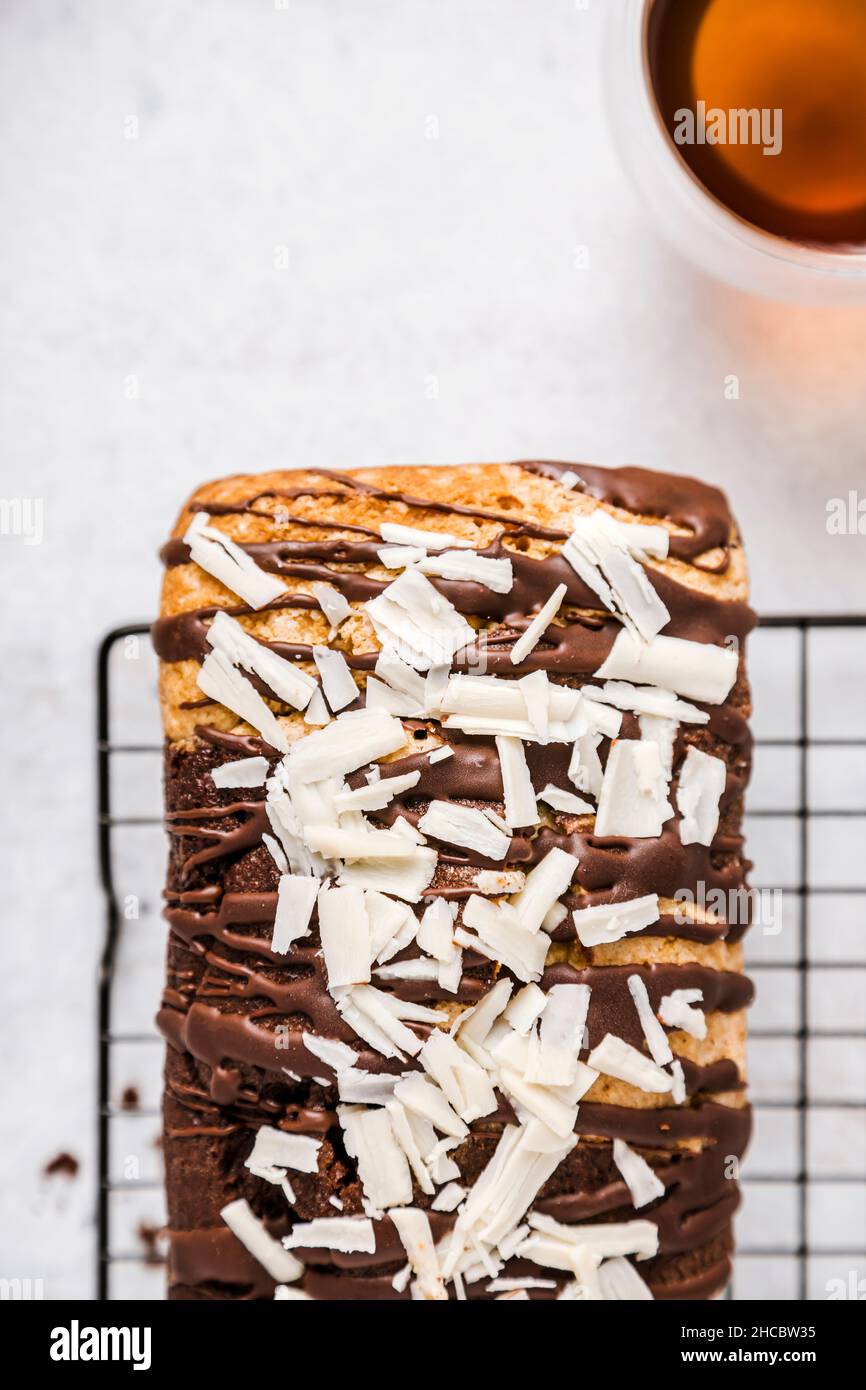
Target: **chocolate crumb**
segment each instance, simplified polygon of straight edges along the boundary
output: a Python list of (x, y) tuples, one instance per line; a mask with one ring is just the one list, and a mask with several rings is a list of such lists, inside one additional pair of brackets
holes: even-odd
[(158, 1242), (160, 1237), (164, 1234), (164, 1228), (141, 1221), (138, 1226), (137, 1235), (145, 1250), (145, 1257), (148, 1263), (164, 1263), (164, 1257), (159, 1248)]
[(76, 1177), (80, 1168), (79, 1160), (73, 1155), (62, 1150), (51, 1160), (45, 1166), (43, 1170), (43, 1176), (47, 1177), (56, 1176), (63, 1176), (71, 1179)]
[(140, 1095), (137, 1087), (133, 1085), (129, 1085), (124, 1088), (121, 1098), (121, 1108), (126, 1111), (133, 1111), (138, 1110), (140, 1103)]

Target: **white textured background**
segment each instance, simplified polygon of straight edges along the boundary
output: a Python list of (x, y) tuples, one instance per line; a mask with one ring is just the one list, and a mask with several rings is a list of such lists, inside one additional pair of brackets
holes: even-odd
[[(159, 580), (154, 554), (182, 497), (207, 476), (276, 466), (499, 459), (531, 454), (692, 470), (729, 488), (750, 545), (757, 605), (770, 612), (864, 608), (864, 537), (827, 537), (826, 501), (864, 484), (866, 310), (803, 309), (759, 302), (713, 285), (679, 263), (657, 239), (615, 162), (605, 125), (599, 54), (604, 0), (162, 0), (4, 0), (0, 8), (0, 259), (2, 496), (44, 498), (45, 543), (0, 537), (5, 579), (3, 721), (9, 737), (5, 798), (4, 1112), (15, 1124), (1, 1157), (0, 1273), (44, 1278), (49, 1297), (91, 1292), (94, 975), (100, 925), (92, 830), (94, 645), (109, 626), (153, 613)], [(63, 1147), (84, 1161), (78, 1181), (44, 1183), (40, 1166)], [(739, 376), (740, 399), (724, 398), (727, 375)]]

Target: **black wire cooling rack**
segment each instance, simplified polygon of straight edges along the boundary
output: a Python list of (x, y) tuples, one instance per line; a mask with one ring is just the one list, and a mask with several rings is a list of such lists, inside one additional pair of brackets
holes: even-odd
[[(816, 647), (836, 630), (846, 652), (862, 646), (850, 694), (866, 707), (866, 617), (767, 618), (752, 639), (752, 656), (764, 644), (768, 684), (791, 699), (788, 713), (763, 724), (755, 743), (756, 759), (775, 759), (770, 795), (748, 812), (749, 844), (759, 887), (780, 886), (794, 913), (781, 950), (766, 942), (756, 969), (753, 952), (749, 970), (761, 979), (750, 1035), (750, 1074), (764, 1075), (753, 1098), (757, 1135), (767, 1135), (745, 1167), (745, 1210), (740, 1219), (738, 1258), (729, 1297), (783, 1299), (862, 1297), (857, 1284), (866, 1274), (866, 858), (866, 793), (840, 804), (816, 791), (814, 757), (844, 759), (861, 789), (866, 785), (866, 713), (854, 718), (819, 708)], [(161, 816), (155, 777), (144, 810), (118, 804), (117, 764), (128, 758), (158, 760), (162, 748), (153, 724), (138, 738), (137, 703), (117, 679), (118, 649), (147, 650), (147, 625), (135, 624), (108, 632), (98, 652), (98, 849), (106, 910), (98, 996), (98, 1196), (97, 1298), (160, 1298), (163, 1294), (160, 1272), (143, 1284), (139, 1274), (154, 1263), (154, 1232), (162, 1222), (162, 1183), (155, 1163), (141, 1165), (140, 1153), (156, 1143), (161, 1043), (152, 1025), (126, 1031), (115, 1019), (120, 983), (127, 983), (120, 951), (133, 922), (157, 970), (164, 950), (154, 898), (144, 920), (130, 908), (118, 882), (118, 835), (129, 830), (159, 834)], [(852, 837), (853, 882), (828, 881), (827, 864), (844, 836)], [(763, 830), (790, 865), (773, 879), (761, 871)], [(844, 907), (854, 948), (838, 954), (826, 948)], [(143, 1069), (152, 1077), (144, 1104), (123, 1094), (124, 1083)], [(833, 982), (845, 978), (860, 1002), (843, 1004), (837, 1018)], [(153, 681), (137, 660), (139, 692), (155, 708)], [(130, 1140), (126, 1125), (142, 1126), (148, 1140)], [(817, 983), (829, 989), (829, 1024), (827, 998), (820, 999)], [(156, 1009), (157, 989), (143, 1003)], [(763, 1006), (782, 1000), (781, 1014)]]

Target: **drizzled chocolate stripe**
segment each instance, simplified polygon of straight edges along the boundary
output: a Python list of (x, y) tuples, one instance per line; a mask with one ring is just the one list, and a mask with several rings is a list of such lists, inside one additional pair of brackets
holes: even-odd
[[(325, 489), (306, 486), (289, 489), (271, 489), (259, 492), (249, 499), (227, 504), (194, 503), (191, 510), (205, 510), (214, 515), (248, 514), (256, 502), (266, 498), (286, 500), (314, 497), (333, 499), (348, 498), (353, 493), (377, 500), (426, 511), (457, 515), (487, 521), (497, 522), (511, 528), (515, 534), (531, 535), (544, 539), (563, 539), (566, 533), (515, 518), (504, 513), (431, 498), (419, 497), (397, 490), (386, 489), (349, 474), (326, 469), (310, 468), (305, 470), (308, 474), (328, 480), (340, 486)], [(340, 527), (351, 530), (355, 527)]]
[(720, 573), (728, 567), (728, 552), (734, 529), (734, 523), (725, 494), (720, 490), (690, 477), (660, 473), (633, 467), (607, 469), (585, 464), (574, 465), (553, 461), (521, 461), (518, 466), (529, 472), (561, 482), (564, 474), (578, 475), (577, 489), (612, 506), (641, 515), (663, 518), (688, 531), (688, 535), (671, 535), (669, 553), (683, 560), (692, 560), (711, 550), (720, 548), (726, 551), (723, 560), (711, 569)]
[[(701, 893), (735, 895), (744, 887), (747, 862), (739, 856), (739, 841), (727, 844), (719, 839), (712, 848), (699, 844), (682, 845), (676, 828), (666, 828), (656, 839), (604, 838), (581, 832), (563, 833), (545, 825), (535, 835), (513, 835), (505, 864), (529, 869), (539, 863), (553, 847), (560, 847), (578, 858), (575, 880), (583, 891), (596, 896), (591, 901), (621, 902), (653, 892), (670, 899), (688, 892), (698, 899)], [(271, 833), (263, 800), (243, 800), (221, 807), (199, 807), (169, 813), (166, 826), (172, 835), (202, 837), (212, 842), (204, 848), (195, 850), (183, 860), (180, 877), (186, 884), (196, 868), (239, 854), (260, 844), (263, 832)], [(440, 865), (499, 868), (503, 865), (466, 849), (441, 846)], [(237, 816), (241, 823), (230, 829), (203, 828), (198, 822)], [(418, 813), (404, 808), (407, 819), (418, 819)]]
[[(195, 1000), (185, 1011), (167, 1004), (157, 1014), (157, 1025), (169, 1044), (205, 1063), (212, 1069), (211, 1098), (221, 1105), (237, 1103), (242, 1089), (241, 1064), (281, 1077), (287, 1070), (307, 1080), (323, 1076), (329, 1071), (322, 1060), (307, 1049), (303, 1034), (315, 1032), (309, 1027), (281, 1027), (280, 1032), (263, 1027), (253, 1015), (225, 1012), (212, 1005)], [(396, 1073), (406, 1070), (406, 1064), (361, 1047), (356, 1065), (366, 1071)], [(352, 1045), (357, 1041), (353, 1032), (348, 1031), (339, 1039)], [(276, 1011), (262, 1010), (260, 1017), (276, 1018)]]
[[(632, 467), (614, 468), (540, 460), (517, 460), (515, 467), (560, 482), (564, 474), (577, 475), (580, 490), (612, 506), (641, 515), (663, 518), (692, 534), (671, 537), (671, 553), (683, 559), (691, 559), (715, 548), (728, 548), (735, 528), (726, 497), (722, 491), (693, 478)], [(340, 486), (326, 489), (306, 487), (258, 492), (250, 498), (229, 504), (194, 502), (191, 510), (205, 510), (214, 515), (255, 514), (255, 503), (263, 499), (294, 500), (306, 497), (337, 499), (354, 493), (418, 509), (500, 522), (514, 528), (514, 519), (504, 514), (416, 496), (397, 490), (389, 490), (333, 470), (307, 469), (310, 473)], [(533, 534), (554, 538), (563, 537), (565, 533), (547, 528), (533, 528)], [(322, 526), (328, 523), (286, 516), (296, 524)], [(340, 530), (365, 530), (342, 523)], [(271, 518), (268, 511), (257, 513)]]
[[(655, 1172), (664, 1185), (665, 1195), (644, 1212), (658, 1225), (660, 1255), (646, 1265), (652, 1287), (667, 1262), (663, 1259), (711, 1243), (724, 1233), (738, 1202), (737, 1186), (728, 1176), (732, 1161), (742, 1155), (750, 1130), (750, 1111), (746, 1108), (738, 1110), (710, 1103), (699, 1110), (673, 1113), (702, 1116), (702, 1128), (713, 1130), (713, 1143), (698, 1154), (679, 1154), (675, 1160), (655, 1165)], [(308, 1269), (301, 1286), (332, 1298), (348, 1297), (357, 1284), (371, 1288), (371, 1296), (384, 1297), (391, 1271), (403, 1262), (403, 1249), (392, 1222), (387, 1218), (374, 1222), (376, 1248), (374, 1254), (329, 1252), (311, 1246), (298, 1252)], [(240, 1246), (235, 1249), (223, 1227), (174, 1233), (171, 1272), (172, 1281), (193, 1286), (213, 1282), (249, 1284), (265, 1296), (261, 1273)], [(590, 1190), (575, 1183), (576, 1191), (539, 1196), (535, 1209), (567, 1225), (600, 1219), (629, 1219), (632, 1205), (625, 1185), (618, 1176)], [(655, 1130), (664, 1137), (644, 1143), (645, 1151), (670, 1148), (668, 1111), (651, 1112), (651, 1126), (643, 1124), (648, 1112), (622, 1112), (618, 1106), (586, 1107), (609, 1114), (612, 1129), (625, 1128), (637, 1144), (636, 1134)], [(550, 1277), (551, 1272), (515, 1258), (501, 1271), (504, 1277)], [(454, 1215), (429, 1213), (434, 1240), (441, 1240), (453, 1225)], [(270, 1218), (266, 1224), (276, 1239), (286, 1232), (288, 1221)], [(567, 1276), (554, 1272), (557, 1290)], [(583, 1165), (583, 1150), (577, 1150), (578, 1164)], [(347, 1271), (356, 1277), (345, 1281)], [(388, 1268), (388, 1274), (374, 1272)]]
[(748, 1007), (754, 996), (754, 985), (744, 974), (728, 971), (721, 971), (696, 963), (680, 964), (658, 963), (650, 965), (592, 966), (583, 969), (562, 962), (546, 967), (540, 986), (546, 990), (557, 984), (588, 984), (591, 990), (587, 1029), (589, 1048), (596, 1046), (607, 1033), (612, 1033), (639, 1048), (643, 1048), (644, 1034), (628, 985), (628, 978), (637, 975), (645, 984), (653, 1010), (657, 1012), (662, 998), (677, 989), (700, 989), (704, 998), (694, 1006), (709, 1014), (717, 1010), (728, 1013)]
[[(238, 604), (222, 609), (217, 605), (207, 606), (172, 615), (158, 618), (151, 626), (151, 639), (155, 652), (161, 660), (171, 663), (193, 658), (201, 663), (211, 649), (206, 636), (210, 622), (217, 612), (223, 611), (231, 617), (249, 616), (253, 611), (247, 604)], [(260, 614), (290, 609), (319, 610), (319, 605), (311, 594), (286, 594), (255, 611)]]
[[(505, 546), (502, 537), (477, 552), (484, 557), (511, 560), (515, 582), (509, 594), (498, 594), (479, 583), (432, 578), (431, 582), (463, 615), (521, 624), (546, 601), (557, 586), (566, 585), (565, 604), (597, 611), (599, 600), (559, 551), (539, 559)], [(756, 616), (747, 603), (717, 599), (682, 585), (658, 569), (647, 570), (654, 587), (672, 616), (664, 634), (722, 646), (733, 637), (741, 643), (756, 624)], [(302, 542), (286, 540), (244, 546), (262, 569), (291, 578), (326, 582), (341, 591), (349, 602), (363, 602), (379, 594), (392, 580), (373, 579), (357, 570), (335, 569), (327, 562), (337, 542)], [(580, 674), (591, 674), (603, 660), (621, 626), (615, 620), (603, 617), (595, 634), (588, 624), (567, 643), (552, 650), (550, 670), (561, 669), (554, 658), (581, 666)], [(369, 564), (371, 542), (342, 540), (339, 552), (344, 563)], [(167, 651), (176, 650), (181, 640), (174, 632), (175, 617), (161, 619), (157, 635)], [(163, 558), (168, 565), (185, 563), (190, 556), (184, 541), (172, 540), (162, 551)]]
[[(286, 983), (273, 980), (249, 967), (236, 969), (237, 977), (248, 983), (261, 1001), (248, 1013), (228, 1012), (207, 1000), (231, 998), (231, 991), (205, 984), (191, 1003), (169, 992), (158, 1018), (159, 1028), (174, 1047), (187, 1051), (213, 1069), (213, 1099), (226, 1103), (237, 1099), (238, 1073), (229, 1084), (230, 1058), (278, 1075), (286, 1068), (307, 1079), (322, 1075), (324, 1064), (303, 1042), (304, 1031), (353, 1044), (356, 1037), (335, 1009), (319, 973)], [(646, 983), (654, 1009), (664, 995), (680, 988), (701, 988), (705, 994), (701, 1009), (731, 1012), (749, 1005), (754, 991), (746, 977), (697, 965), (658, 965), (589, 967), (579, 971), (567, 965), (554, 965), (545, 972), (543, 988), (556, 983), (589, 983), (593, 991), (587, 1025), (589, 1049), (595, 1046), (610, 1032), (641, 1050), (644, 1036), (626, 981), (635, 974)], [(727, 1090), (739, 1085), (740, 1078), (733, 1062), (720, 1067), (691, 1067), (688, 1090), (705, 1089)], [(432, 1002), (444, 995), (434, 986), (414, 982), (406, 995), (401, 982), (391, 982), (398, 997), (420, 998)], [(400, 1064), (388, 1063), (380, 1054), (368, 1052), (358, 1064), (371, 1071), (399, 1071), (416, 1065), (410, 1061)], [(306, 1020), (305, 1027), (286, 1028), (282, 1022), (300, 1015)], [(282, 1025), (279, 1034), (265, 1026), (266, 1019)], [(210, 963), (226, 971), (226, 962), (216, 956)], [(481, 987), (474, 991), (476, 999), (486, 991)], [(473, 1002), (470, 989), (464, 1002)], [(423, 1036), (428, 1029), (415, 1025)]]
[[(711, 1297), (726, 1283), (730, 1273), (730, 1238), (724, 1238), (694, 1252), (693, 1258), (666, 1256), (642, 1263), (640, 1272), (655, 1298), (700, 1299)], [(330, 1301), (410, 1301), (409, 1289), (401, 1293), (394, 1290), (391, 1273), (350, 1276), (310, 1269), (299, 1284), (312, 1298)], [(568, 1277), (524, 1260), (512, 1259), (505, 1264), (500, 1276), (513, 1279), (540, 1278), (551, 1282), (554, 1287), (530, 1288), (528, 1292), (529, 1301), (553, 1301), (568, 1281)], [(488, 1290), (489, 1280), (482, 1279), (466, 1286), (466, 1301), (491, 1301), (497, 1296)], [(696, 1259), (704, 1259), (706, 1265), (696, 1273), (689, 1272)]]
[(737, 1108), (712, 1102), (686, 1107), (643, 1109), (588, 1102), (581, 1102), (575, 1132), (580, 1136), (619, 1138), (636, 1147), (668, 1149), (693, 1140), (706, 1140), (713, 1144), (718, 1151), (737, 1156), (744, 1152), (751, 1133), (751, 1108), (747, 1106)]
[[(222, 806), (197, 807), (169, 812), (166, 817), (166, 828), (171, 836), (204, 838), (213, 842), (208, 847), (195, 851), (185, 858), (181, 875), (186, 880), (195, 868), (238, 854), (261, 845), (263, 833), (271, 833), (264, 800), (241, 800)], [(228, 829), (207, 828), (195, 823), (202, 819), (219, 820), (230, 817), (236, 818), (241, 823)]]
[[(181, 907), (169, 907), (164, 914), (173, 932), (217, 972), (217, 978), (198, 988), (196, 997), (268, 1000), (277, 1015), (290, 1016), (300, 1013), (310, 1020), (313, 1030), (323, 1035), (353, 1039), (330, 999), (319, 945), (296, 945), (289, 960), (272, 952), (269, 936), (249, 936), (230, 930), (239, 923), (268, 925), (272, 922), (277, 894), (227, 894), (217, 912), (203, 914)], [(702, 989), (704, 1012), (737, 1010), (749, 1006), (754, 992), (750, 981), (741, 974), (720, 971), (697, 964), (681, 965), (666, 964), (576, 968), (561, 962), (546, 969), (541, 987), (565, 983), (586, 983), (592, 990), (588, 1027), (589, 1047), (594, 1046), (609, 1031), (640, 1047), (644, 1038), (626, 980), (636, 973), (645, 983), (655, 1009), (663, 996), (677, 989)], [(380, 980), (380, 987), (402, 999), (428, 1003), (443, 1001), (476, 1002), (490, 985), (484, 959), (467, 950), (464, 956), (464, 972), (457, 993), (441, 989), (435, 980)], [(256, 968), (246, 961), (204, 946), (204, 939), (278, 969), (279, 973)], [(394, 958), (398, 961), (416, 958), (421, 954), (415, 945)]]
[[(523, 836), (514, 855), (527, 855), (535, 862), (555, 844), (564, 844), (580, 858), (576, 877), (583, 894), (566, 894), (565, 905), (573, 909), (640, 896), (656, 890), (662, 897), (691, 892), (697, 901), (702, 883), (707, 893), (721, 891), (735, 906), (738, 922), (728, 935), (731, 942), (739, 939), (748, 920), (745, 883), (747, 865), (735, 846), (725, 849), (681, 845), (674, 823), (658, 840), (604, 840), (587, 831), (566, 835), (547, 828), (535, 840)], [(166, 772), (174, 806), (167, 826), (192, 841), (192, 852), (177, 859), (177, 886), (193, 886), (193, 876), (205, 866), (247, 855), (267, 825), (262, 791), (250, 791), (243, 801), (226, 801), (230, 793), (216, 791), (210, 778), (210, 763), (203, 754), (183, 755), (176, 771), (183, 771), (182, 781), (176, 776), (172, 754)], [(424, 798), (452, 799), (472, 787), (476, 800), (498, 802), (502, 792), (497, 760), (488, 742), (468, 739), (455, 743), (455, 757), (431, 764), (425, 753), (384, 765), (383, 774), (417, 768), (425, 780), (418, 787)], [(459, 867), (479, 857), (446, 851), (442, 870), (431, 885), (430, 894), (464, 901), (474, 890), (474, 873), (459, 877)], [(536, 788), (548, 782), (569, 787), (561, 762), (567, 750), (528, 745), (528, 755)], [(266, 916), (254, 920), (273, 920), (277, 871), (267, 854), (252, 861), (245, 859), (245, 887), (265, 893)], [(248, 756), (268, 751), (259, 738), (200, 727), (199, 735), (223, 754)], [(666, 917), (646, 930), (645, 935), (673, 935), (702, 942), (726, 935), (725, 924), (701, 926)], [(183, 906), (204, 908), (217, 902), (216, 889), (206, 889), (200, 898), (187, 891)], [(574, 926), (570, 917), (552, 932), (554, 941), (574, 939)], [(390, 812), (417, 819), (419, 813), (405, 800)], [(176, 918), (173, 907), (168, 914), (170, 922), (193, 922), (192, 916)], [(242, 900), (229, 895), (228, 902), (240, 905)], [(238, 920), (247, 921), (245, 905)]]
[[(172, 1232), (168, 1279), (173, 1288), (195, 1289), (197, 1297), (219, 1299), (226, 1297), (224, 1290), (228, 1287), (244, 1291), (234, 1295), (243, 1300), (273, 1298), (275, 1282), (224, 1226)], [(393, 1268), (378, 1274), (357, 1273), (354, 1269), (338, 1271), (336, 1265), (313, 1262), (297, 1285), (313, 1299), (325, 1301), (410, 1301), (409, 1291), (398, 1292), (393, 1286)], [(503, 1277), (551, 1277), (551, 1271), (542, 1271), (525, 1261), (511, 1260), (503, 1271)], [(493, 1298), (484, 1292), (488, 1279), (467, 1287), (467, 1298), (473, 1300)], [(563, 1275), (555, 1275), (553, 1291), (532, 1290), (531, 1296), (554, 1296), (567, 1280)], [(388, 1264), (395, 1266), (400, 1262), (397, 1254)]]
[[(383, 817), (390, 822), (398, 815), (408, 815), (411, 802), (435, 799), (466, 799), (468, 788), (473, 802), (501, 803), (504, 794), (498, 753), (493, 737), (466, 735), (456, 730), (444, 728), (435, 730), (453, 751), (451, 757), (431, 763), (427, 752), (412, 754), (382, 765), (380, 772), (383, 781), (417, 771), (420, 777), (410, 791), (395, 799)], [(550, 784), (573, 793), (576, 788), (567, 774), (573, 752), (573, 745), (561, 743), (527, 743), (524, 749), (533, 787), (538, 795)], [(725, 788), (720, 799), (722, 813), (744, 793), (751, 769), (750, 753), (743, 749), (738, 758), (727, 765)], [(670, 798), (675, 805), (679, 770), (691, 741), (685, 727), (680, 726), (673, 750), (673, 777), (670, 783)], [(637, 718), (624, 714), (620, 737), (628, 739), (640, 737)], [(604, 739), (597, 749), (602, 768), (606, 766), (611, 741)], [(368, 768), (351, 775), (347, 780), (353, 788), (363, 785)], [(701, 726), (689, 726), (689, 732), (701, 737)]]

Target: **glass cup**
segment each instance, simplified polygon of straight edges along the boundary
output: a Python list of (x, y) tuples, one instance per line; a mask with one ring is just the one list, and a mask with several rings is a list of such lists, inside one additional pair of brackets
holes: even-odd
[(710, 275), (749, 292), (780, 299), (815, 303), (866, 302), (866, 248), (804, 244), (764, 231), (729, 209), (704, 187), (677, 151), (658, 108), (650, 74), (647, 42), (649, 17), (655, 0), (605, 0), (604, 81), (609, 121), (618, 152), (634, 186), (638, 189), (668, 241)]

